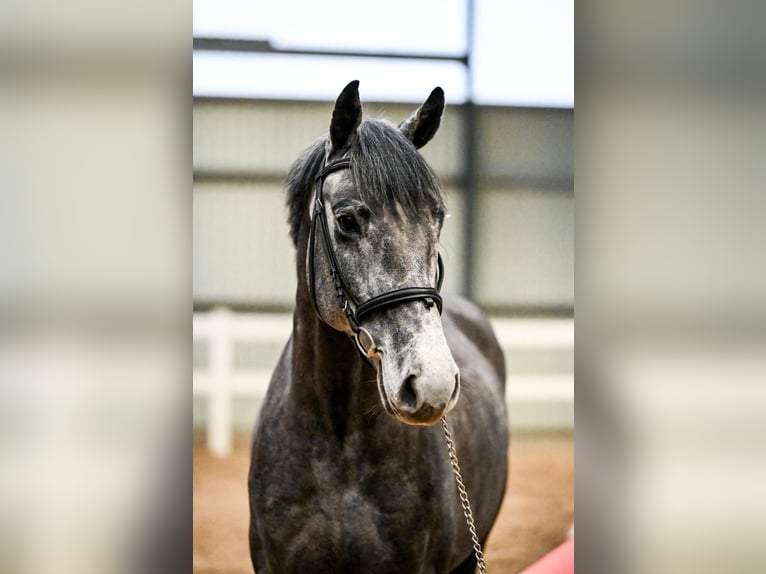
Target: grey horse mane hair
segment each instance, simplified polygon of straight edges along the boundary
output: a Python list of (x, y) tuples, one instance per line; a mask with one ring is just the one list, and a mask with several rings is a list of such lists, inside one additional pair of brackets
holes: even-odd
[[(446, 210), (437, 177), (411, 142), (391, 122), (375, 119), (364, 119), (359, 126), (348, 155), (352, 161), (352, 176), (362, 200), (375, 215), (379, 215), (386, 208), (399, 204), (408, 219), (415, 219), (425, 209), (429, 209), (439, 219), (443, 218)], [(322, 169), (328, 136), (316, 140), (292, 165), (286, 179), (290, 232), (293, 242), (297, 247), (299, 233), (306, 214), (306, 207), (318, 173)], [(397, 211), (392, 209), (393, 216), (397, 218)]]

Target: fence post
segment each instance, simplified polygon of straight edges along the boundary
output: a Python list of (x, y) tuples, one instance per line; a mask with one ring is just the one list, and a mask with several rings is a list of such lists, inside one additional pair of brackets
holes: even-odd
[(210, 354), (210, 362), (211, 384), (208, 405), (207, 438), (207, 446), (210, 452), (219, 457), (227, 457), (232, 451), (232, 410), (231, 379), (233, 372), (233, 347), (231, 323), (232, 322), (231, 311), (225, 308), (217, 308), (211, 311)]

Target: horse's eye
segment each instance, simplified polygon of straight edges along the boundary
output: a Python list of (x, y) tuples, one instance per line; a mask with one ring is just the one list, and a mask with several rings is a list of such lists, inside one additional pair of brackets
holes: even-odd
[(344, 214), (337, 217), (337, 222), (340, 230), (346, 233), (351, 233), (359, 231), (359, 227), (357, 222), (354, 216), (348, 214)]

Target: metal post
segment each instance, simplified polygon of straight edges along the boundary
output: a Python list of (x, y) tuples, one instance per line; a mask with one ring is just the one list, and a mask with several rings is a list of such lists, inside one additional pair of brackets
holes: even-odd
[(474, 38), (474, 0), (466, 0), (466, 48), (465, 59), (466, 71), (466, 101), (464, 107), (464, 143), (463, 176), (464, 201), (463, 258), (464, 263), (462, 292), (469, 299), (473, 298), (475, 291), (476, 250), (475, 245), (475, 224), (477, 212), (477, 202), (478, 182), (476, 164), (477, 132), (477, 119), (476, 108), (473, 101), (473, 60)]
[(233, 369), (231, 330), (231, 312), (224, 308), (218, 308), (211, 312), (211, 329), (209, 334), (211, 383), (209, 391), (208, 404), (207, 439), (207, 447), (215, 456), (226, 457), (232, 452), (233, 437), (231, 381)]

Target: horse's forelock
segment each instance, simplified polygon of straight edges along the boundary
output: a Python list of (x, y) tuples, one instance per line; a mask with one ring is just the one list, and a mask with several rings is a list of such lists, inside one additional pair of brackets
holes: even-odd
[(395, 214), (394, 206), (399, 204), (408, 218), (416, 219), (421, 215), (424, 208), (440, 211), (444, 211), (444, 204), (437, 178), (424, 159), (409, 140), (392, 124), (383, 120), (367, 119), (358, 128), (356, 142), (351, 149), (352, 169), (355, 181), (363, 200), (373, 212), (379, 213), (388, 207)]
[[(358, 128), (350, 153), (353, 177), (362, 199), (373, 213), (381, 213), (388, 207), (396, 217), (398, 204), (406, 217), (415, 220), (420, 217), (424, 208), (428, 208), (437, 213), (443, 213), (445, 208), (437, 178), (424, 159), (409, 140), (392, 123), (375, 119), (365, 119)], [(317, 175), (322, 168), (325, 155), (327, 135), (313, 143), (291, 166), (286, 181), (288, 194), (287, 201), (289, 212), (290, 232), (293, 242), (297, 245), (304, 213)]]

